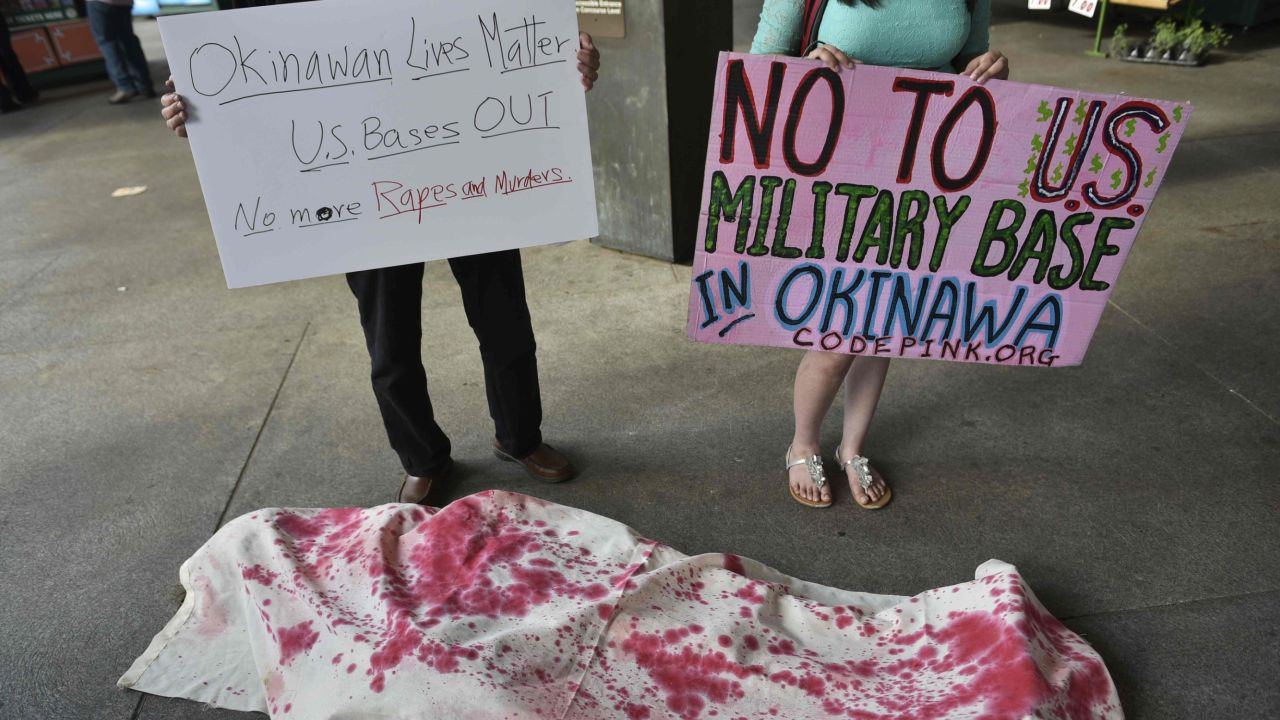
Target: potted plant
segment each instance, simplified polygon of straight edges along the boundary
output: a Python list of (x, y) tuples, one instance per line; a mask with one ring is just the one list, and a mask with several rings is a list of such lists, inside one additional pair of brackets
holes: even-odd
[(1223, 47), (1231, 40), (1231, 36), (1220, 25), (1215, 25), (1208, 28), (1204, 31), (1201, 45), (1198, 54), (1202, 61), (1207, 59), (1208, 54), (1213, 50)]
[(1111, 56), (1117, 58), (1129, 56), (1137, 50), (1136, 45), (1127, 35), (1127, 24), (1121, 22), (1115, 29), (1111, 39), (1109, 48)]
[(1148, 59), (1159, 59), (1167, 61), (1175, 60), (1175, 50), (1181, 43), (1181, 33), (1175, 20), (1169, 17), (1165, 17), (1156, 22), (1147, 55)]
[(1207, 42), (1206, 29), (1201, 21), (1197, 19), (1188, 22), (1181, 32), (1180, 51), (1178, 57), (1178, 61), (1185, 64), (1200, 65), (1205, 51)]
[(1189, 64), (1199, 65), (1206, 61), (1209, 54), (1212, 50), (1225, 46), (1231, 38), (1220, 26), (1206, 26), (1199, 20), (1193, 20), (1183, 31), (1182, 51), (1179, 57), (1180, 61)]

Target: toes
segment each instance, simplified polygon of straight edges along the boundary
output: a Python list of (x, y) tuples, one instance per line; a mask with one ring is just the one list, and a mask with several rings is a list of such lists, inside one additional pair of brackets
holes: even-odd
[(882, 480), (878, 480), (868, 491), (869, 498), (869, 502), (877, 502), (887, 495), (887, 486)]

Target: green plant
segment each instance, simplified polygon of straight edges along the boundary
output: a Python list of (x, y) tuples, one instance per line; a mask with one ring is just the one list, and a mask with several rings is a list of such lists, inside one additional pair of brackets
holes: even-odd
[(1182, 30), (1182, 45), (1192, 54), (1202, 56), (1215, 49), (1225, 46), (1232, 37), (1219, 26), (1206, 26), (1199, 20), (1193, 20)]
[(1181, 43), (1181, 33), (1175, 20), (1170, 17), (1165, 17), (1155, 23), (1154, 32), (1151, 43), (1154, 48), (1161, 52), (1171, 51)]
[(1232, 38), (1221, 26), (1215, 25), (1205, 31), (1206, 51), (1223, 47), (1227, 45)]
[(1133, 48), (1133, 42), (1127, 35), (1128, 24), (1122, 23), (1116, 26), (1111, 39), (1109, 48), (1110, 54), (1114, 57), (1118, 57), (1126, 55)]
[(1181, 46), (1186, 49), (1189, 53), (1196, 55), (1201, 55), (1208, 49), (1207, 44), (1207, 35), (1206, 30), (1203, 24), (1199, 19), (1188, 22), (1181, 32)]

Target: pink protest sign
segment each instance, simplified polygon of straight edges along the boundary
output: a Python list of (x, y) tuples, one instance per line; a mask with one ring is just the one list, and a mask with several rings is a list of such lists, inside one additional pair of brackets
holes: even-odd
[(724, 53), (720, 60), (689, 309), (689, 335), (702, 342), (764, 345), (894, 357), (1037, 366), (1080, 365), (1109, 296), (1186, 125), (1191, 105), (999, 81), (978, 85), (960, 76), (862, 65), (836, 73), (813, 61)]

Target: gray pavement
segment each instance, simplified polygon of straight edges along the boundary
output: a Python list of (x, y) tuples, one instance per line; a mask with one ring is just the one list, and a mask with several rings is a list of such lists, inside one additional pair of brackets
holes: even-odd
[[(580, 460), (583, 477), (562, 487), (534, 484), (493, 460), (478, 354), (445, 263), (427, 266), (424, 337), (433, 400), (466, 477), (458, 495), (493, 487), (524, 492), (611, 516), (688, 553), (731, 550), (816, 582), (901, 595), (965, 580), (988, 557), (1018, 564), (1047, 607), (1096, 645), (1112, 670), (1130, 718), (1280, 718), (1280, 484), (1280, 203), (1280, 27), (1254, 29), (1209, 67), (1191, 70), (1088, 59), (1089, 25), (1077, 18), (1000, 6), (992, 42), (1011, 56), (1016, 79), (1193, 101), (1196, 115), (1082, 367), (1044, 371), (919, 362), (895, 363), (868, 450), (895, 485), (895, 502), (883, 513), (860, 512), (842, 495), (832, 511), (812, 512), (788, 501), (779, 466), (790, 430), (790, 383), (799, 355), (781, 350), (697, 345), (682, 337), (690, 269), (603, 250), (584, 242), (524, 252), (530, 299), (537, 330), (548, 439)], [(155, 102), (108, 108), (106, 82), (53, 91), (38, 107), (0, 119), (0, 692), (0, 719), (243, 718), (188, 703), (117, 691), (114, 682), (176, 608), (177, 567), (227, 518), (264, 506), (373, 505), (391, 500), (400, 479), (367, 384), (367, 361), (352, 301), (341, 277), (226, 291), (189, 153), (158, 122)], [(142, 196), (112, 200), (113, 188), (148, 185)], [(160, 57), (153, 24), (140, 23), (153, 59)]]

